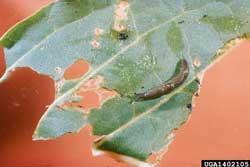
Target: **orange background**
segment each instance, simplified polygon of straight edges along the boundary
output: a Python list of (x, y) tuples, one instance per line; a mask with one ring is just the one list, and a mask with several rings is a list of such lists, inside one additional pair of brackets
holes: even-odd
[[(171, 167), (199, 167), (201, 159), (250, 159), (250, 51), (250, 42), (246, 42), (235, 49), (225, 58), (219, 63), (212, 67), (206, 74), (203, 82), (200, 96), (196, 101), (196, 105), (189, 123), (183, 126), (177, 133), (176, 139), (170, 147), (162, 162), (157, 166), (162, 167), (168, 166)], [(70, 166), (77, 167), (128, 167), (129, 165), (118, 163), (108, 157), (92, 157), (91, 152), (91, 144), (90, 129), (86, 128), (78, 134), (67, 135), (56, 140), (51, 141), (33, 142), (31, 139), (32, 133), (39, 119), (45, 111), (45, 106), (49, 104), (53, 101), (53, 82), (46, 77), (37, 74), (27, 69), (18, 70), (5, 82), (0, 85), (0, 167), (12, 167), (16, 166), (21, 167), (66, 167)], [(49, 2), (49, 0), (0, 0), (0, 36), (14, 24)], [(3, 51), (0, 49), (0, 76), (5, 70)]]

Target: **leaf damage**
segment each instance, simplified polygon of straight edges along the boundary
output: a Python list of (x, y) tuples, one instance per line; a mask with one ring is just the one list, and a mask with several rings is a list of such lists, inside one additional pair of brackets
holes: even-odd
[(113, 30), (117, 32), (126, 32), (127, 30), (128, 11), (129, 5), (128, 0), (120, 0), (118, 4), (115, 5), (114, 17), (114, 21)]
[(94, 78), (92, 78), (90, 79), (77, 90), (75, 92), (73, 96), (73, 97), (77, 97), (77, 100), (74, 99), (76, 98), (73, 98), (64, 102), (61, 107), (65, 109), (69, 108), (67, 107), (73, 108), (77, 108), (83, 112), (88, 113), (93, 109), (97, 109), (101, 107), (106, 101), (118, 96), (118, 94), (116, 91), (112, 90), (108, 90), (102, 87), (102, 83), (104, 82), (104, 78), (102, 76), (98, 76)]
[[(172, 139), (167, 137), (188, 120), (194, 106), (194, 95), (198, 94), (204, 72), (212, 65), (223, 57), (227, 51), (242, 41), (249, 38), (249, 19), (245, 14), (248, 9), (247, 1), (244, 10), (238, 7), (239, 3), (233, 0), (229, 4), (224, 1), (220, 1), (195, 4), (191, 1), (185, 1), (180, 8), (177, 3), (158, 1), (154, 3), (150, 1), (131, 1), (125, 0), (113, 1), (99, 0), (89, 4), (84, 0), (67, 3), (57, 2), (58, 6), (51, 5), (51, 9), (60, 9), (61, 5), (66, 12), (60, 12), (58, 18), (56, 12), (51, 17), (56, 23), (52, 26), (65, 25), (55, 30), (51, 30), (45, 17), (38, 18), (38, 23), (34, 17), (34, 24), (29, 24), (30, 20), (26, 21), (25, 27), (19, 26), (0, 40), (6, 42), (6, 48), (12, 44), (16, 44), (5, 50), (8, 55), (10, 68), (9, 72), (17, 67), (29, 66), (43, 74), (51, 76), (56, 82), (56, 99), (40, 121), (34, 135), (34, 139), (46, 139), (55, 138), (70, 132), (79, 132), (85, 125), (90, 124), (93, 129), (93, 135), (100, 137), (94, 144), (94, 149), (110, 155), (120, 160), (143, 166), (155, 165), (159, 161)], [(149, 101), (135, 101), (131, 97), (133, 93), (156, 87), (160, 83), (167, 80), (173, 73), (174, 66), (180, 59), (186, 59), (189, 66), (193, 67), (188, 76), (176, 89)], [(39, 37), (35, 43), (30, 43), (30, 47), (20, 51), (22, 44), (22, 38), (29, 38), (25, 33), (28, 29), (38, 28), (43, 34), (45, 39)], [(84, 13), (75, 17), (72, 13), (72, 5)], [(13, 37), (17, 33), (16, 42), (9, 41), (9, 35)], [(52, 64), (44, 66), (44, 59)], [(76, 65), (66, 68), (75, 61)], [(21, 35), (19, 38), (18, 31), (21, 27)], [(90, 99), (94, 99), (95, 103), (90, 103)], [(48, 9), (44, 14), (50, 14)], [(44, 21), (38, 25), (40, 19)], [(43, 31), (39, 28), (48, 28)], [(24, 55), (22, 58), (15, 55)]]

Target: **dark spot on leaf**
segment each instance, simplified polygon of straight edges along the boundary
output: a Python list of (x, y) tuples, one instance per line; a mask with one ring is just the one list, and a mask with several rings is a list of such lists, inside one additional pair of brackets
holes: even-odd
[(184, 20), (180, 21), (179, 20), (178, 24), (181, 24), (185, 22)]
[(83, 106), (79, 105), (76, 106), (79, 108), (83, 108)]
[(187, 104), (186, 106), (191, 112), (192, 110), (192, 104)]
[(204, 16), (203, 14), (203, 18), (205, 18), (209, 16), (205, 14)]
[(200, 85), (201, 85), (200, 81), (201, 80), (197, 79), (194, 81), (199, 84)]
[(121, 40), (126, 40), (128, 38), (128, 34), (124, 32), (118, 34), (118, 39)]
[(127, 30), (119, 32), (112, 29), (111, 31), (111, 35), (113, 39), (118, 40), (125, 40), (129, 38), (129, 36), (130, 32)]

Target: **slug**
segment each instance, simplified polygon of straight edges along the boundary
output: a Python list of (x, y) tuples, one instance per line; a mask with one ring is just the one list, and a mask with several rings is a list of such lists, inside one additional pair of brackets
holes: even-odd
[(189, 73), (189, 69), (187, 61), (185, 59), (181, 59), (177, 64), (175, 73), (174, 74), (170, 79), (164, 82), (164, 83), (157, 87), (153, 88), (146, 92), (142, 93), (135, 93), (135, 101), (142, 101), (154, 99), (158, 98), (169, 93), (182, 84), (187, 78)]

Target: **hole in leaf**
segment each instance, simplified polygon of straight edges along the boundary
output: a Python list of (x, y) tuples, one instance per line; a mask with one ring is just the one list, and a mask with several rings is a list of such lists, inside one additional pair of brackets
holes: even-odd
[(92, 47), (93, 48), (98, 49), (100, 47), (100, 43), (95, 39), (90, 43)]
[(100, 76), (98, 76), (95, 78), (89, 79), (86, 83), (81, 86), (75, 93), (76, 98), (77, 97), (81, 97), (79, 101), (73, 101), (73, 100), (65, 102), (62, 107), (65, 108), (70, 107), (74, 107), (82, 109), (86, 112), (87, 112), (92, 109), (98, 108), (106, 101), (118, 95), (119, 94), (115, 91), (106, 89), (101, 87), (102, 82), (103, 84), (104, 78)]
[(115, 5), (114, 18), (113, 30), (117, 32), (122, 32), (127, 31), (127, 22), (126, 24), (128, 17), (128, 11), (129, 5), (128, 0), (120, 0), (118, 4)]
[(193, 65), (198, 68), (199, 67), (201, 66), (201, 62), (199, 58), (195, 58), (193, 62)]
[(78, 94), (78, 95), (82, 97), (80, 101), (78, 102), (73, 101), (69, 101), (65, 102), (64, 106), (67, 106), (79, 108), (83, 108), (85, 110), (93, 109), (94, 108), (98, 108), (99, 106), (99, 98), (97, 94), (95, 92), (91, 91), (85, 91), (87, 92), (82, 92)]
[(94, 32), (96, 37), (101, 37), (99, 36), (103, 35), (104, 31), (103, 29), (96, 27), (98, 28), (95, 28)]
[(84, 60), (82, 59), (77, 61), (73, 64), (67, 69), (66, 70), (64, 74), (64, 78), (67, 80), (72, 80), (77, 79), (81, 77), (88, 72), (89, 68), (89, 64)]

